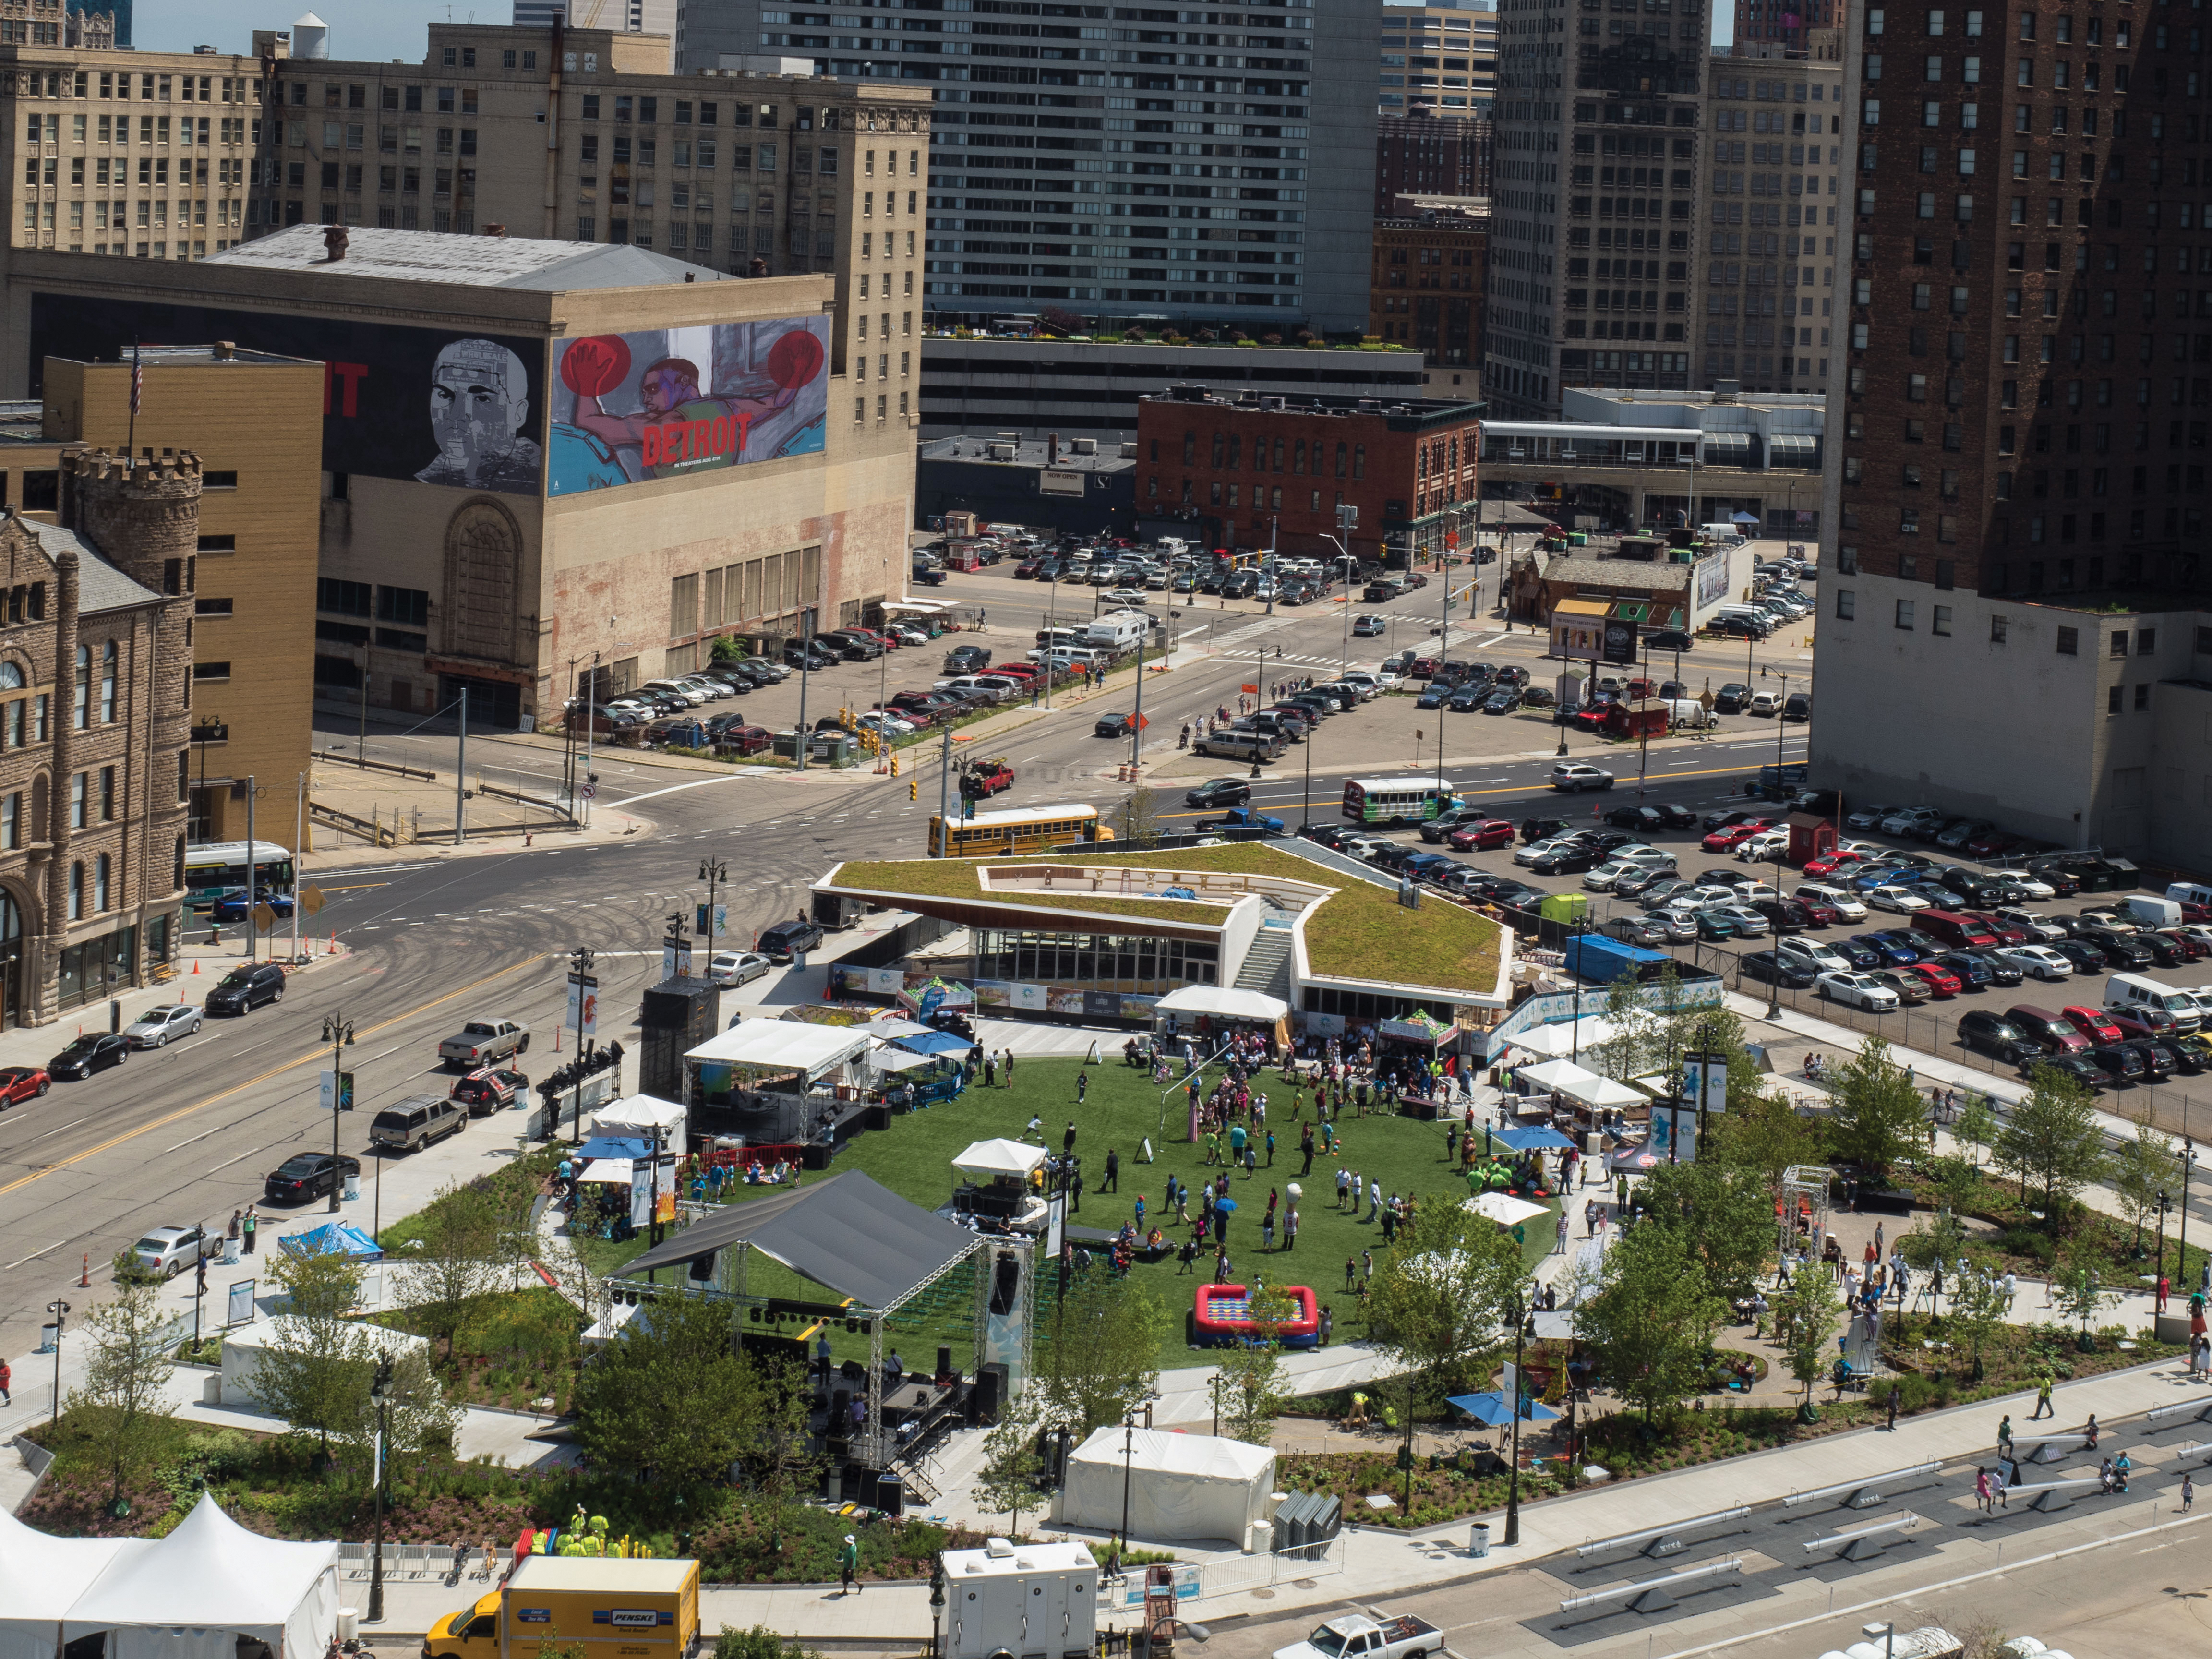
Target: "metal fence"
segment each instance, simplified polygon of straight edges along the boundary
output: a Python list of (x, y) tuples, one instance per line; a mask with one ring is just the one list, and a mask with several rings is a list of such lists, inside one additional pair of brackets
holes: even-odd
[[(2018, 1083), (2025, 1082), (2017, 1066), (1958, 1044), (1955, 1036), (1957, 1014), (1932, 1006), (1906, 1007), (1881, 1013), (1820, 997), (1811, 991), (1771, 986), (1741, 975), (1733, 953), (1715, 945), (1695, 946), (1698, 964), (1723, 974), (1729, 988), (1752, 997), (1771, 998), (1785, 1008), (1884, 1041), (1893, 1048), (1917, 1051)], [(2174, 1135), (2196, 1135), (2199, 1126), (2212, 1126), (2212, 1094), (2204, 1091), (2212, 1077), (2188, 1086), (2169, 1084), (2125, 1086), (2100, 1095), (2100, 1104), (2119, 1116), (2148, 1116), (2154, 1127)]]
[[(1173, 1571), (1176, 1601), (1195, 1601), (1286, 1583), (1334, 1575), (1345, 1571), (1348, 1540), (1340, 1533), (1328, 1540), (1277, 1553), (1223, 1557), (1190, 1564), (1177, 1564)], [(1141, 1609), (1146, 1595), (1144, 1567), (1132, 1567), (1117, 1581), (1101, 1580), (1099, 1595), (1102, 1607), (1115, 1609)]]

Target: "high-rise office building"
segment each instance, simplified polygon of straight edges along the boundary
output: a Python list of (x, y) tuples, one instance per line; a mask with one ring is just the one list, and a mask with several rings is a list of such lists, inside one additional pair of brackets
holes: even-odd
[(1498, 20), (1495, 0), (1429, 0), (1429, 3), (1403, 3), (1401, 0), (1384, 0), (1376, 108), (1384, 115), (1406, 113), (1419, 105), (1448, 111), (1486, 113), (1495, 94)]
[(1762, 45), (1796, 50), (1805, 49), (1814, 32), (1835, 30), (1842, 9), (1836, 0), (1735, 0), (1732, 39), (1736, 46)]
[(1838, 238), (1850, 239), (1838, 220), (1849, 208), (1842, 191), (1842, 65), (1797, 55), (1744, 55), (1715, 52), (1707, 78), (1708, 165), (1692, 302), (1696, 343), (1693, 384), (1704, 389), (1730, 380), (1749, 392), (1825, 391), (1842, 299), (1837, 288)]
[(1703, 149), (1703, 72), (1708, 53), (1705, 0), (1650, 0), (1636, 15), (1600, 12), (1595, 0), (1582, 0), (1571, 14), (1563, 0), (1501, 13), (1485, 340), (1484, 393), (1500, 413), (1526, 417), (1556, 416), (1563, 386), (1686, 390), (1690, 382), (1689, 304)]
[(835, 13), (764, 9), (757, 0), (686, 0), (678, 55), (684, 68), (712, 68), (763, 53), (811, 58), (819, 75), (928, 84), (934, 94), (927, 288), (936, 316), (984, 318), (1057, 306), (1084, 313), (1306, 325), (1327, 331), (1358, 330), (1365, 319), (1364, 228), (1370, 212), (1375, 112), (1363, 88), (1323, 72), (1329, 64), (1371, 61), (1380, 36), (1380, 0), (1247, 0), (1234, 11), (1085, 8), (1082, 17), (1004, 24), (967, 15), (958, 0), (927, 0)]
[(1486, 116), (1441, 112), (1424, 105), (1407, 115), (1385, 113), (1377, 118), (1374, 212), (1379, 216), (1390, 214), (1400, 195), (1475, 198), (1489, 195), (1492, 173), (1492, 125)]
[(2212, 362), (2212, 217), (2188, 187), (2212, 177), (2198, 14), (2167, 3), (2080, 8), (2045, 0), (1998, 10), (1871, 10), (1852, 15), (1844, 39), (1848, 264), (1838, 261), (1840, 377), (1832, 380), (1827, 434), (1819, 658), (1822, 703), (1850, 717), (1816, 727), (1812, 752), (1819, 777), (1863, 799), (1918, 799), (2068, 846), (2102, 846), (2194, 871), (2212, 866), (2212, 773), (2203, 738), (2212, 706), (2212, 617), (2205, 613), (2206, 434)]

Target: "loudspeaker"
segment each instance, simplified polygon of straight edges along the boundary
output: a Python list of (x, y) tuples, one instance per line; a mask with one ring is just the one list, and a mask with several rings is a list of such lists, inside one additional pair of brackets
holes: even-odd
[(902, 1478), (895, 1474), (886, 1474), (876, 1481), (874, 1507), (893, 1519), (903, 1515), (903, 1485)]
[(839, 1498), (841, 1501), (851, 1503), (871, 1503), (875, 1496), (873, 1475), (857, 1462), (848, 1462), (841, 1467), (839, 1482)]
[(638, 1091), (665, 1100), (684, 1101), (683, 1055), (714, 1036), (718, 994), (705, 980), (677, 978), (643, 993), (640, 1018), (641, 1038)]
[(1000, 1254), (997, 1258), (989, 1303), (989, 1312), (1004, 1316), (1013, 1310), (1018, 1296), (1020, 1276), (1020, 1262), (1017, 1255), (1008, 1252)]
[(1000, 1364), (988, 1364), (980, 1367), (968, 1398), (967, 1421), (969, 1427), (995, 1425), (1006, 1368)]
[(951, 1350), (949, 1346), (939, 1346), (937, 1352), (937, 1363), (934, 1376), (939, 1378), (946, 1378), (952, 1375), (952, 1370), (951, 1358)]

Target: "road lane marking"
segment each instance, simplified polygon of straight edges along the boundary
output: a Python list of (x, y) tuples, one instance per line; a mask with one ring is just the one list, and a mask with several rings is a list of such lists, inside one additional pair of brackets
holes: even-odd
[[(2, 1196), (160, 1127), (180, 1121), (292, 1069), (317, 1062), (325, 1056), (325, 1048), (319, 1043), (311, 1050), (222, 1091), (112, 1137), (0, 1187)], [(361, 1035), (374, 1035), (471, 994), (500, 977), (544, 961), (542, 952), (496, 969), (463, 987), (362, 1030)]]

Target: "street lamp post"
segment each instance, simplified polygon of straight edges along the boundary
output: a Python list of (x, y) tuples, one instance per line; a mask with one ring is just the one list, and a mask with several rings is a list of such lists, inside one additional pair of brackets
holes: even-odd
[(2164, 1279), (2163, 1266), (2164, 1223), (2170, 1206), (2168, 1194), (2162, 1188), (2156, 1195), (2156, 1206), (2158, 1213), (2156, 1257), (2156, 1275), (2160, 1280)]
[(2185, 1282), (2187, 1272), (2186, 1248), (2187, 1207), (2189, 1200), (2191, 1181), (2196, 1158), (2192, 1139), (2185, 1136), (2183, 1159), (2183, 1175), (2180, 1200), (2178, 1207), (2180, 1218), (2177, 1257), (2177, 1273)]
[[(1778, 744), (1776, 787), (1778, 795), (1782, 788), (1784, 740), (1786, 727), (1778, 713), (1775, 717)], [(1778, 1018), (1781, 1012), (1779, 1000), (1779, 981), (1778, 975), (1769, 981), (1769, 1003), (1766, 1017), (1770, 1021)], [(1787, 842), (1786, 816), (1783, 842), (1775, 848), (1775, 890), (1778, 897), (1782, 890), (1784, 854)], [(1784, 700), (1787, 702), (1787, 673), (1783, 678)]]
[(929, 1599), (933, 1621), (933, 1633), (930, 1652), (933, 1659), (941, 1652), (941, 1625), (946, 1601), (945, 1588), (941, 1556), (933, 1559)]
[(382, 1558), (385, 1470), (388, 1419), (387, 1415), (393, 1368), (391, 1357), (387, 1353), (378, 1358), (369, 1396), (376, 1409), (377, 1426), (373, 1471), (374, 1510), (371, 1582), (366, 1621), (372, 1624), (380, 1622), (384, 1615)]
[(698, 878), (708, 886), (708, 901), (705, 910), (705, 927), (707, 951), (710, 976), (717, 930), (717, 893), (729, 880), (726, 860), (709, 857), (702, 860)]
[[(571, 954), (569, 982), (574, 988), (574, 1058), (580, 1069), (574, 1096), (572, 1138), (580, 1143), (583, 1139), (580, 1130), (581, 1085), (580, 1062), (584, 1060), (587, 1026), (595, 1028), (597, 982), (593, 975), (594, 955), (588, 946), (580, 946)], [(544, 1129), (545, 1140), (552, 1140), (557, 1132), (557, 1095), (548, 1100)]]
[(331, 1098), (333, 1175), (328, 1211), (331, 1215), (340, 1212), (343, 1179), (335, 1173), (339, 1154), (340, 1114), (343, 1105), (343, 1048), (355, 1042), (354, 1024), (338, 1013), (324, 1017), (321, 1040), (332, 1045)]
[(70, 1304), (64, 1300), (58, 1299), (48, 1304), (46, 1310), (52, 1317), (55, 1355), (53, 1393), (50, 1424), (58, 1422), (62, 1397), (60, 1390), (61, 1344), (65, 1319), (70, 1310)]
[[(1520, 1539), (1518, 1457), (1519, 1424), (1521, 1420), (1520, 1399), (1522, 1382), (1523, 1337), (1528, 1315), (1521, 1292), (1516, 1291), (1512, 1310), (1516, 1326), (1514, 1374), (1507, 1403), (1511, 1415), (1509, 1497), (1504, 1539), (1505, 1546), (1517, 1545)], [(1577, 1011), (1578, 1026), (1579, 1006)]]
[(1131, 1486), (1131, 1472), (1133, 1464), (1134, 1420), (1133, 1414), (1125, 1415), (1125, 1479), (1119, 1549), (1115, 1551), (1117, 1556), (1127, 1547)]
[(1343, 605), (1340, 674), (1348, 671), (1348, 657), (1350, 603), (1348, 589), (1354, 562), (1348, 550), (1348, 537), (1358, 523), (1358, 508), (1355, 504), (1343, 504), (1336, 508), (1338, 534), (1331, 536), (1323, 532), (1324, 538), (1339, 548), (1338, 563), (1347, 586), (1347, 592)]

